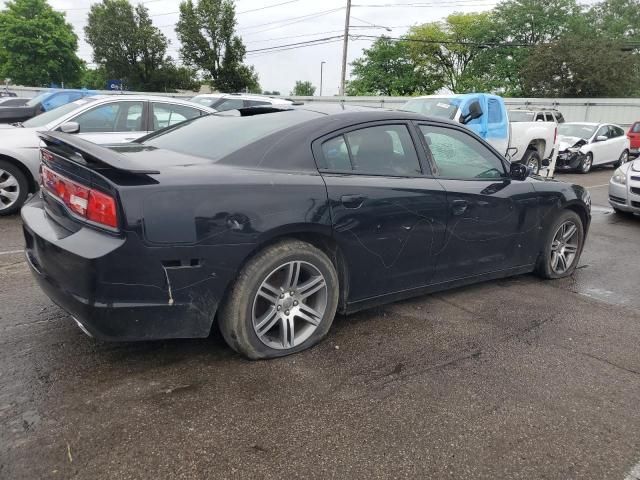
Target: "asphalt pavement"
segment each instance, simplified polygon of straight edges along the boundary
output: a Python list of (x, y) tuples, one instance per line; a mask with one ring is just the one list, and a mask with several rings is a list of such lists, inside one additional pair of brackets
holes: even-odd
[(613, 169), (607, 168), (584, 175), (557, 175), (589, 187), (594, 200), (593, 223), (580, 266), (571, 278), (550, 282), (526, 275), (413, 299), (337, 319), (327, 341), (308, 351), (279, 360), (251, 362), (232, 352), (215, 332), (209, 339), (134, 343), (104, 343), (89, 338), (35, 286), (22, 255), (21, 223), (18, 217), (0, 218), (0, 479), (139, 479), (264, 478), (605, 479), (630, 480), (640, 476), (640, 270), (637, 258), (640, 218), (619, 217), (608, 207), (606, 186)]

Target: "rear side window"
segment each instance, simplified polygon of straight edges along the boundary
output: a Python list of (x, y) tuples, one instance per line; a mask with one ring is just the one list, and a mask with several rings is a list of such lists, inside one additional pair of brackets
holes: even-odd
[(502, 109), (500, 104), (498, 100), (494, 99), (488, 99), (488, 123), (503, 123), (503, 118)]
[(545, 114), (546, 120), (548, 122), (554, 122), (554, 118), (552, 114), (549, 112)]
[(152, 119), (153, 123), (152, 128), (153, 131), (177, 124), (188, 119), (196, 117), (200, 115), (200, 110), (188, 106), (173, 104), (159, 103), (153, 102), (153, 114)]
[(631, 132), (634, 133), (640, 133), (640, 122), (636, 123), (635, 123), (631, 129)]
[(249, 107), (262, 106), (271, 105), (271, 103), (266, 101), (248, 100), (247, 100), (243, 103), (245, 103), (245, 107)]
[(231, 98), (227, 99), (222, 99), (211, 107), (221, 112), (225, 111), (243, 108), (244, 106), (244, 100), (237, 98)]
[(329, 170), (350, 170), (356, 173), (372, 175), (399, 176), (409, 176), (418, 175), (422, 173), (416, 151), (406, 125), (382, 125), (352, 131), (323, 143), (322, 150)]

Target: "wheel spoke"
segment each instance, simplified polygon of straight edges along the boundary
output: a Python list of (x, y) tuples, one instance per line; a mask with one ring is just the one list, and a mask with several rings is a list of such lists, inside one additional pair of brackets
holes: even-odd
[(553, 241), (551, 247), (551, 251), (555, 252), (556, 250), (557, 252), (560, 247), (560, 241), (556, 239), (556, 240)]
[(11, 187), (17, 187), (18, 183), (16, 179), (12, 176), (8, 176), (5, 180), (0, 180), (0, 189), (5, 189)]
[(305, 304), (301, 303), (299, 306), (299, 310), (296, 314), (296, 316), (315, 326), (319, 325), (319, 324), (322, 319), (322, 315), (311, 307)]
[(295, 332), (294, 324), (294, 320), (293, 316), (287, 317), (289, 318), (283, 317), (282, 316), (280, 324), (281, 328), (281, 340), (283, 348), (290, 348), (294, 346)]
[(261, 337), (266, 333), (278, 322), (279, 318), (275, 307), (271, 307), (261, 318), (257, 320), (257, 324), (255, 326), (256, 332), (259, 337)]
[(261, 286), (258, 292), (258, 295), (264, 298), (270, 302), (275, 305), (278, 300), (278, 298), (281, 293), (277, 288), (271, 285), (265, 281)]
[(557, 271), (558, 267), (558, 262), (560, 254), (557, 252), (553, 252), (551, 258), (551, 265), (553, 270), (556, 271)]
[(563, 238), (565, 242), (569, 241), (575, 234), (577, 231), (576, 225), (572, 224), (568, 224), (563, 234)]
[(561, 267), (561, 272), (564, 272), (567, 268), (567, 264), (566, 259), (564, 254), (560, 253), (558, 256), (558, 262), (560, 269)]
[(312, 278), (298, 288), (299, 294), (301, 299), (305, 299), (309, 297), (324, 288), (326, 285), (324, 278), (320, 275)]
[(18, 197), (19, 193), (18, 191), (9, 191), (1, 189), (0, 190), (0, 197), (2, 197), (6, 198), (11, 202), (12, 202)]
[(565, 255), (568, 254), (573, 254), (577, 253), (577, 249), (578, 249), (577, 245), (572, 245), (569, 244), (565, 245)]
[(298, 285), (301, 266), (301, 262), (291, 262), (288, 264), (287, 277), (285, 284), (285, 288), (290, 289)]

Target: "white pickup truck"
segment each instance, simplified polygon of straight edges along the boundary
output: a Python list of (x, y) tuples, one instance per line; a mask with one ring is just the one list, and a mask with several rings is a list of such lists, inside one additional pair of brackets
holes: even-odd
[(553, 155), (557, 153), (557, 125), (552, 122), (510, 122), (504, 100), (496, 95), (477, 93), (463, 94), (440, 95), (417, 97), (407, 102), (401, 109), (427, 115), (458, 121), (479, 135), (511, 161), (525, 164), (531, 167), (534, 173), (538, 173), (542, 165), (548, 165)]

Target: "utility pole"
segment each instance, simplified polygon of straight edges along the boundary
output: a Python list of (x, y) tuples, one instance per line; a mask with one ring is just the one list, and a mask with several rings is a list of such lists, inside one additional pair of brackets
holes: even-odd
[(322, 96), (323, 84), (323, 67), (326, 62), (325, 61), (321, 61), (320, 74), (320, 83), (319, 94), (320, 98)]
[(344, 96), (345, 94), (345, 82), (346, 78), (347, 58), (348, 42), (349, 30), (350, 18), (351, 0), (347, 0), (345, 22), (343, 45), (342, 68), (341, 75), (340, 90), (339, 95)]

